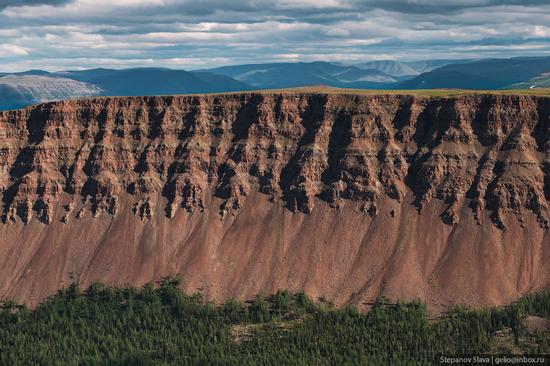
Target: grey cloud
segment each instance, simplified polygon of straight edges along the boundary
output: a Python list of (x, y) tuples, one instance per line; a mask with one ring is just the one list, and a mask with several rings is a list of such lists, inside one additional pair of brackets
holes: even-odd
[(56, 6), (65, 4), (70, 2), (72, 0), (0, 0), (0, 10), (9, 7), (32, 6), (45, 5), (49, 5)]
[(210, 0), (199, 1), (179, 0), (172, 3), (168, 8), (179, 8), (187, 14), (200, 16), (209, 15), (218, 12), (239, 12), (260, 13), (267, 12), (271, 14), (286, 15), (293, 17), (310, 16), (318, 16), (324, 14), (357, 14), (357, 11), (368, 11), (377, 9), (405, 13), (447, 13), (484, 7), (507, 6), (518, 6), (531, 7), (549, 4), (547, 0), (342, 0), (339, 6), (312, 6), (313, 3), (304, 3), (301, 6), (299, 0), (292, 7), (282, 6), (280, 1), (266, 0), (244, 0), (240, 1)]
[(402, 13), (413, 13), (425, 14), (450, 13), (485, 7), (506, 6), (521, 6), (530, 7), (544, 5), (548, 5), (548, 0), (450, 0), (446, 1), (426, 0), (355, 0), (354, 5), (361, 9), (378, 9)]
[[(547, 0), (449, 0), (445, 1), (411, 0), (297, 0), (293, 4), (288, 0), (166, 0), (153, 6), (154, 1), (124, 2), (97, 0), (102, 6), (94, 6), (93, 2), (30, 0), (24, 1), (0, 0), (0, 44), (6, 43), (25, 49), (28, 55), (14, 55), (0, 62), (0, 70), (31, 68), (65, 69), (77, 67), (154, 65), (187, 68), (199, 68), (226, 64), (283, 61), (342, 60), (361, 61), (384, 58), (411, 59), (445, 58), (507, 57), (550, 53), (550, 5)], [(24, 4), (68, 5), (53, 9), (23, 8), (15, 6)], [(7, 4), (15, 7), (2, 12)]]

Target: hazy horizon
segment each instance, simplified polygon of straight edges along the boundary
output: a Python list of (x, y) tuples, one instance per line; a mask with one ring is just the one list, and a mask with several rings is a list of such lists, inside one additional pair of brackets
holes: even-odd
[[(185, 65), (166, 66), (147, 65), (119, 65), (107, 66), (101, 65), (97, 66), (66, 68), (31, 68), (12, 71), (7, 71), (0, 69), (0, 73), (4, 72), (9, 74), (14, 73), (33, 71), (43, 71), (55, 73), (59, 73), (73, 71), (83, 71), (97, 69), (125, 70), (130, 69), (167, 69), (172, 70), (195, 71), (214, 69), (221, 67), (242, 66), (253, 65), (276, 64), (306, 63), (325, 62), (352, 66), (368, 62), (378, 61), (382, 62), (386, 61), (405, 62), (425, 62), (443, 60), (451, 60), (445, 58), (437, 59), (405, 60), (397, 60), (393, 59), (375, 60), (353, 61), (325, 61), (321, 60), (305, 61), (283, 61), (261, 62), (235, 63), (217, 65), (205, 67), (195, 66), (185, 67)], [(524, 57), (550, 57), (550, 55), (540, 55), (542, 56), (533, 55)], [(456, 61), (465, 60), (475, 60), (477, 59), (451, 59)], [(506, 57), (496, 59), (509, 59)], [(516, 56), (520, 58), (524, 56)]]

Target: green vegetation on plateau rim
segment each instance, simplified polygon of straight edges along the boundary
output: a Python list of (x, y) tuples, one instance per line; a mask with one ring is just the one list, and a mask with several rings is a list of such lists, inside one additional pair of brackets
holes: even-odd
[[(323, 86), (307, 86), (281, 89), (263, 89), (250, 91), (219, 93), (193, 94), (184, 94), (187, 95), (223, 95), (246, 94), (284, 94), (288, 93), (315, 94), (337, 94), (360, 95), (410, 95), (420, 97), (452, 97), (466, 95), (523, 95), (546, 96), (550, 96), (550, 88), (518, 89), (484, 90), (448, 89), (429, 89), (407, 90), (392, 90), (370, 89), (352, 89)], [(110, 98), (102, 96), (97, 98)]]
[[(315, 93), (338, 94), (384, 95), (408, 95), (428, 97), (451, 97), (465, 95), (523, 95), (550, 96), (550, 88), (518, 89), (486, 90), (447, 89), (389, 90), (363, 89), (350, 89), (320, 86), (311, 86), (309, 87), (301, 87), (285, 89), (261, 90), (256, 92), (263, 93)], [(242, 93), (251, 93), (249, 90)]]
[(375, 302), (368, 314), (362, 314), (352, 307), (336, 309), (324, 302), (316, 303), (303, 294), (293, 294), (283, 291), (269, 297), (257, 296), (255, 300), (244, 304), (231, 300), (220, 306), (205, 301), (200, 294), (187, 295), (178, 290), (178, 280), (164, 279), (155, 285), (149, 284), (140, 289), (128, 288), (110, 288), (96, 283), (83, 292), (75, 284), (62, 290), (33, 310), (6, 301), (0, 311), (0, 365), (309, 365), (382, 365), (393, 364), (414, 365), (433, 364), (443, 355), (487, 353), (550, 353), (550, 339), (547, 331), (529, 329), (525, 321), (528, 315), (547, 326), (550, 315), (550, 292), (526, 296), (510, 306), (483, 310), (454, 309), (438, 319), (430, 319), (423, 304), (418, 302), (392, 304), (383, 299)]

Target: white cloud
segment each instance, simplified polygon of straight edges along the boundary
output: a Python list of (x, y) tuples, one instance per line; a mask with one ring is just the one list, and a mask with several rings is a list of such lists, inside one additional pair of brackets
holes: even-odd
[(325, 33), (329, 36), (340, 37), (346, 37), (350, 35), (350, 34), (349, 30), (340, 28), (331, 28)]
[(24, 48), (17, 45), (11, 44), (0, 44), (0, 57), (8, 57), (21, 56), (25, 56), (29, 54), (27, 50)]
[(550, 27), (542, 26), (537, 26), (533, 27), (531, 32), (532, 36), (537, 37), (544, 37), (542, 38), (550, 37)]
[(277, 3), (278, 6), (282, 8), (302, 8), (306, 7), (323, 8), (340, 8), (347, 7), (347, 5), (344, 1), (338, 0), (279, 0)]

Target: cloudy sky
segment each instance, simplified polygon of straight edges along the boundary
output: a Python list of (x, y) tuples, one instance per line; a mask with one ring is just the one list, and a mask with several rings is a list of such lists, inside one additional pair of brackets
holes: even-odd
[(17, 71), (31, 69), (55, 70), (100, 67), (164, 66), (173, 68), (194, 69), (233, 64), (288, 61), (343, 61), (356, 62), (384, 59), (409, 60), (452, 58), (507, 57), (537, 55), (550, 55), (550, 0), (41, 0), (0, 0), (0, 71)]

